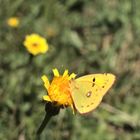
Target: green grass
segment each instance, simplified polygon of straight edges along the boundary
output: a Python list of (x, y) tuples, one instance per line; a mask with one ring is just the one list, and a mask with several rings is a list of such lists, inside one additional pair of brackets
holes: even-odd
[[(139, 105), (140, 99), (140, 76), (139, 72), (140, 68), (140, 59), (139, 55), (140, 49), (140, 42), (139, 38), (140, 34), (140, 23), (139, 12), (140, 2), (135, 0), (125, 0), (121, 1), (113, 0), (54, 0), (30, 0), (26, 1), (22, 0), (0, 0), (0, 139), (5, 140), (25, 139), (30, 140), (36, 139), (45, 140), (63, 140), (67, 139), (72, 140), (124, 140), (140, 140), (140, 109)], [(46, 94), (43, 84), (40, 77), (45, 74), (52, 78), (52, 69), (56, 67), (62, 72), (67, 69), (75, 73), (79, 76), (91, 73), (98, 73), (109, 72), (113, 73), (118, 77), (113, 87), (105, 97), (102, 104), (93, 112), (85, 117), (78, 114), (75, 117), (70, 109), (61, 110), (58, 116), (54, 117), (49, 123), (39, 138), (36, 138), (36, 132), (45, 115), (44, 103), (42, 101), (42, 96)], [(39, 55), (30, 59), (30, 55), (22, 45), (26, 35), (32, 33), (38, 33), (47, 39), (49, 44), (49, 51), (44, 55)], [(6, 20), (12, 16), (19, 16), (21, 23), (19, 27), (15, 29), (11, 28), (6, 24)]]

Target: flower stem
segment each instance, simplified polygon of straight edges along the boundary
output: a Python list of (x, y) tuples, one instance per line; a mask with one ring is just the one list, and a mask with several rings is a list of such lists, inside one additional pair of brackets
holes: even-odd
[(37, 135), (40, 135), (47, 124), (52, 116), (47, 114), (46, 112), (46, 114), (43, 121), (40, 126), (38, 130), (37, 131)]
[(52, 117), (58, 114), (60, 110), (60, 106), (55, 106), (53, 103), (49, 102), (47, 104), (46, 102), (45, 109), (46, 113), (45, 117), (38, 130), (37, 131), (37, 135), (40, 135), (47, 124), (51, 118)]

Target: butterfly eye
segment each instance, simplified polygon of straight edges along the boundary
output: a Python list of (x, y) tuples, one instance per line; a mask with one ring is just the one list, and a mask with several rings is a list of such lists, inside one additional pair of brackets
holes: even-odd
[(86, 93), (86, 96), (89, 97), (91, 96), (92, 92), (93, 91), (90, 91)]

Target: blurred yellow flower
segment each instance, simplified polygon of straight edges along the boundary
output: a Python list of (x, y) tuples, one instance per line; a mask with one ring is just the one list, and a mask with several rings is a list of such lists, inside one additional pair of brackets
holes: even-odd
[(54, 77), (51, 83), (50, 83), (48, 79), (44, 74), (42, 77), (43, 82), (44, 80), (44, 85), (48, 92), (48, 95), (44, 95), (43, 98), (43, 100), (50, 102), (51, 102), (55, 105), (61, 106), (62, 107), (66, 107), (71, 106), (71, 107), (74, 111), (72, 96), (71, 98), (70, 85), (69, 87), (70, 81), (71, 79), (76, 77), (76, 76), (73, 72), (70, 76), (68, 73), (68, 70), (65, 70), (63, 74), (64, 75), (60, 75), (57, 69), (53, 69)]
[(36, 55), (42, 53), (46, 53), (48, 50), (48, 45), (46, 39), (37, 34), (30, 34), (32, 35), (27, 35), (25, 38), (24, 45), (29, 52), (34, 55)]
[(14, 27), (12, 28), (18, 27), (20, 22), (18, 17), (11, 17), (7, 20), (7, 24), (12, 27)]
[(56, 28), (54, 27), (49, 26), (48, 28), (47, 26), (47, 37), (50, 38), (55, 37), (58, 33)]

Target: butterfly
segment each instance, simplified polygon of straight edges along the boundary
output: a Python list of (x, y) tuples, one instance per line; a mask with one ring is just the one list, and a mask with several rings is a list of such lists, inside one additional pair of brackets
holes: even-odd
[(71, 94), (74, 104), (74, 105), (76, 109), (80, 114), (84, 114), (90, 112), (98, 107), (101, 102), (103, 97), (112, 86), (115, 80), (115, 75), (114, 75), (110, 73), (105, 73), (103, 74), (91, 74), (80, 77), (76, 79), (71, 80), (70, 84)]

